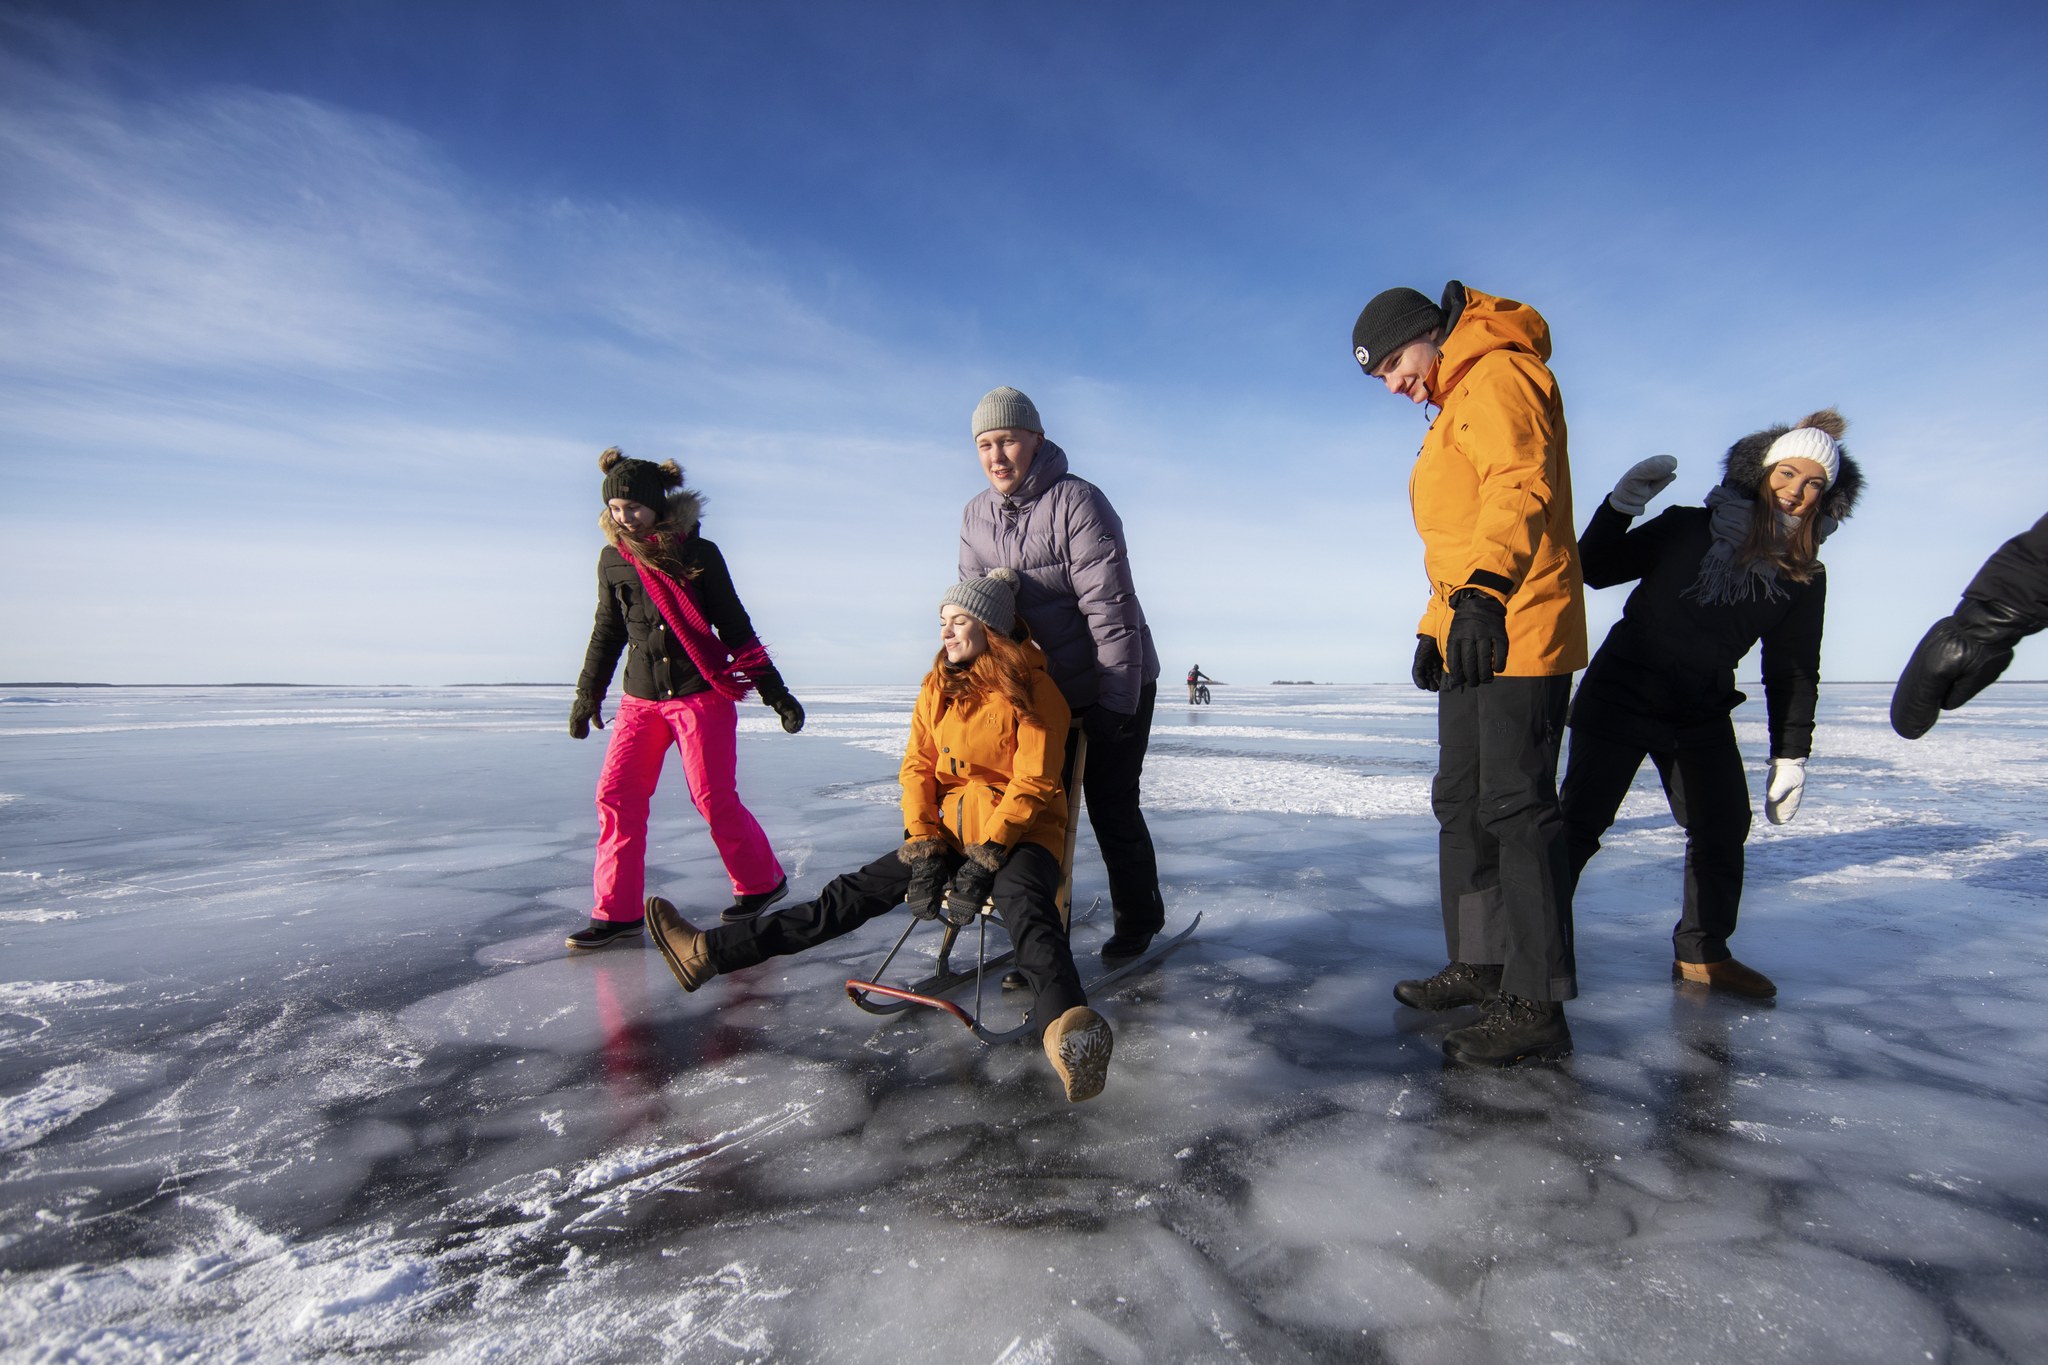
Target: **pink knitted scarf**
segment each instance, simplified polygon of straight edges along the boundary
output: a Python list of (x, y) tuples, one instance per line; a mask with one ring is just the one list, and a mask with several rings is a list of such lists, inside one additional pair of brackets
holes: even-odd
[(773, 665), (758, 637), (751, 636), (734, 651), (719, 639), (697, 603), (689, 585), (638, 559), (623, 541), (616, 547), (635, 567), (647, 593), (705, 681), (720, 694), (734, 701), (743, 700), (754, 687), (753, 678)]

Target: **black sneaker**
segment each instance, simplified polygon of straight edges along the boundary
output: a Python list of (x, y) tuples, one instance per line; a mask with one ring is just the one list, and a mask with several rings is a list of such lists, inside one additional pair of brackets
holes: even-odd
[(1482, 1004), (1498, 996), (1502, 972), (1501, 964), (1473, 964), (1453, 961), (1430, 978), (1404, 980), (1397, 983), (1393, 992), (1399, 1002), (1412, 1008), (1433, 1011), (1445, 1010), (1468, 1004)]
[(738, 896), (734, 903), (721, 912), (720, 919), (722, 923), (735, 923), (747, 921), (756, 917), (768, 906), (786, 897), (788, 893), (788, 886), (786, 877), (773, 888), (765, 892)]
[(1146, 952), (1154, 936), (1151, 932), (1131, 932), (1116, 930), (1100, 950), (1100, 959), (1106, 967), (1114, 969), (1138, 958)]
[(1523, 1061), (1556, 1061), (1572, 1054), (1572, 1041), (1561, 1003), (1536, 1001), (1504, 993), (1495, 996), (1478, 1022), (1448, 1033), (1441, 1044), (1448, 1059), (1466, 1065), (1504, 1067)]
[(573, 949), (596, 949), (629, 939), (637, 939), (643, 934), (644, 920), (624, 921), (605, 921), (592, 919), (588, 927), (570, 935), (565, 940), (566, 946)]

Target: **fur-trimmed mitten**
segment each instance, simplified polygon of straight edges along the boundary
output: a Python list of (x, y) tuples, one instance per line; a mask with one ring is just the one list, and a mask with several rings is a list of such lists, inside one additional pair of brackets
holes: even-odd
[(1010, 850), (995, 841), (988, 841), (967, 850), (965, 860), (954, 873), (946, 894), (942, 913), (949, 923), (962, 926), (971, 923), (989, 898), (995, 877), (1010, 855)]
[(897, 858), (911, 869), (911, 876), (904, 901), (918, 919), (931, 920), (939, 915), (948, 881), (963, 860), (943, 839), (936, 837), (908, 839), (898, 850)]

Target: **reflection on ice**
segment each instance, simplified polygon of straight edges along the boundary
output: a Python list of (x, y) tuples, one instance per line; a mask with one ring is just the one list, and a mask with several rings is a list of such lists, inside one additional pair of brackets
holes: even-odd
[[(1681, 845), (1650, 777), (1631, 798), (1579, 898), (1578, 1054), (1562, 1067), (1496, 1075), (1446, 1072), (1435, 1045), (1459, 1021), (1398, 1007), (1390, 982), (1438, 965), (1426, 699), (1400, 688), (1227, 688), (1205, 709), (1162, 707), (1149, 803), (1174, 914), (1205, 913), (1197, 940), (1100, 1001), (1119, 1037), (1107, 1092), (1071, 1108), (1028, 1048), (986, 1049), (945, 1018), (862, 1016), (840, 990), (892, 937), (883, 926), (682, 995), (645, 947), (568, 958), (560, 943), (586, 907), (595, 747), (557, 739), (566, 693), (532, 689), (57, 692), (6, 698), (0, 868), (0, 1357), (828, 1360), (2032, 1361), (2048, 1338), (2048, 987), (2040, 916), (2048, 849), (2038, 818), (2048, 686), (2007, 685), (1915, 747), (1888, 735), (1880, 687), (1828, 689), (1808, 798), (1794, 826), (1758, 829), (1741, 941), (1784, 990), (1775, 1007), (1729, 1003), (1667, 981)], [(896, 838), (893, 775), (910, 689), (803, 692), (814, 719), (801, 736), (750, 726), (741, 783), (804, 894)], [(716, 908), (727, 888), (681, 793), (657, 800), (651, 880), (685, 905)], [(1076, 945), (1091, 953), (1107, 930), (1100, 870), (1083, 836)]]

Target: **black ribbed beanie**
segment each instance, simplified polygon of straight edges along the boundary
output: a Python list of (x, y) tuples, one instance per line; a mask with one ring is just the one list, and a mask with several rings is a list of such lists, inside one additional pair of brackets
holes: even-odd
[(1358, 316), (1353, 329), (1354, 358), (1369, 376), (1373, 369), (1402, 346), (1444, 325), (1445, 312), (1420, 292), (1408, 287), (1396, 287), (1382, 292), (1373, 297)]
[(624, 456), (614, 447), (606, 451), (599, 459), (605, 470), (602, 497), (607, 504), (614, 499), (625, 499), (653, 509), (658, 515), (666, 508), (668, 491), (681, 485), (681, 472), (647, 461)]

